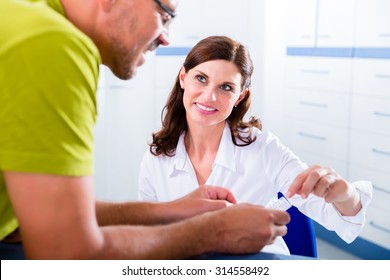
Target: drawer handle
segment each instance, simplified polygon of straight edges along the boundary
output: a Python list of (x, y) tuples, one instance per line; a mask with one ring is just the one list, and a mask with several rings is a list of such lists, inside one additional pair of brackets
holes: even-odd
[(303, 105), (317, 107), (324, 108), (328, 108), (328, 105), (327, 104), (319, 103), (304, 101), (299, 101), (300, 104)]
[(324, 70), (308, 69), (301, 69), (301, 72), (303, 73), (318, 74), (327, 75), (331, 72)]
[(316, 135), (303, 132), (298, 132), (299, 135), (305, 137), (314, 139), (324, 141), (326, 141), (326, 137)]
[(382, 155), (389, 156), (390, 156), (390, 152), (384, 151), (374, 148), (373, 147), (372, 152), (375, 153)]
[(390, 37), (390, 33), (381, 33), (383, 34), (379, 34), (379, 37)]
[(380, 112), (375, 111), (374, 113), (373, 111), (373, 115), (383, 117), (390, 117), (390, 113), (386, 113)]
[(390, 79), (390, 75), (382, 74), (376, 74), (375, 77), (378, 78)]
[(385, 232), (390, 233), (390, 229), (387, 228), (376, 224), (374, 221), (370, 221), (370, 225), (375, 228), (381, 230)]
[(389, 194), (390, 194), (390, 191), (384, 188), (376, 186), (377, 185), (373, 185), (373, 187), (375, 190)]

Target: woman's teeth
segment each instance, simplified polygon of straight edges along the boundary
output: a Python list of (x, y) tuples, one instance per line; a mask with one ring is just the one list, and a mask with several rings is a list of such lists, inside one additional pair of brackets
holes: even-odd
[(196, 106), (201, 109), (207, 111), (214, 111), (217, 109), (207, 107), (200, 104), (196, 103)]

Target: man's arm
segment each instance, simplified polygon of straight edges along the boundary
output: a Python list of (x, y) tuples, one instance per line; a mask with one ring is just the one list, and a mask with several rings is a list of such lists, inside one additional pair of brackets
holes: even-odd
[(57, 259), (88, 258), (97, 253), (104, 242), (103, 236), (96, 222), (93, 195), (92, 179), (88, 177), (69, 177), (53, 175), (44, 175), (28, 173), (9, 172), (5, 171), (4, 175), (5, 183), (19, 223), (19, 228), (26, 256), (30, 258)]
[[(116, 251), (125, 252), (124, 244), (131, 242), (133, 247), (139, 253), (135, 258), (144, 259), (185, 259), (210, 252), (216, 252), (237, 254), (244, 253), (254, 253), (258, 252), (266, 245), (272, 244), (277, 236), (284, 236), (287, 231), (285, 224), (291, 221), (287, 212), (267, 209), (260, 206), (245, 204), (241, 204), (215, 211), (202, 214), (189, 219), (167, 225), (159, 226), (145, 226), (129, 227), (133, 229), (131, 236), (123, 231), (122, 234), (109, 235), (109, 230), (114, 230), (115, 226), (107, 227), (103, 227), (107, 234), (107, 244), (105, 257), (111, 259), (118, 258)], [(132, 258), (132, 254), (120, 257), (123, 258)]]
[(226, 207), (229, 205), (237, 203), (235, 196), (226, 188), (211, 186), (207, 186), (203, 185), (187, 195), (179, 199), (168, 202), (112, 202), (96, 201), (96, 212), (99, 225), (124, 225), (128, 224), (139, 225), (165, 224), (177, 221), (197, 215), (206, 212), (218, 210)]
[(208, 252), (222, 252), (241, 253), (256, 252), (266, 245), (272, 243), (275, 237), (286, 233), (285, 224), (290, 221), (288, 214), (280, 211), (268, 210), (259, 206), (242, 205), (234, 206), (203, 214), (173, 224), (156, 226), (107, 226), (99, 227), (96, 218), (92, 179), (88, 177), (70, 177), (12, 172), (4, 172), (5, 182), (20, 225), (20, 230), (25, 252), (28, 258), (55, 259), (163, 259), (186, 258)]

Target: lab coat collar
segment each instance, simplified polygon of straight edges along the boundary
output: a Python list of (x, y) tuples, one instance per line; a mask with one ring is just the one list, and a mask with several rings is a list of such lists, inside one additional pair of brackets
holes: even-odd
[[(231, 170), (235, 172), (236, 170), (235, 151), (236, 147), (231, 139), (231, 131), (229, 127), (228, 123), (226, 123), (224, 129), (221, 140), (218, 150), (216, 158), (213, 164), (213, 169), (216, 165), (220, 165)], [(179, 139), (174, 156), (169, 169), (169, 174), (173, 175), (174, 171), (177, 170), (185, 171), (192, 166), (185, 147), (184, 140), (185, 133), (182, 133)]]
[(189, 160), (185, 147), (184, 142), (185, 131), (180, 136), (178, 142), (175, 152), (175, 154), (172, 159), (169, 169), (169, 176), (173, 175), (174, 171), (177, 170), (185, 171), (190, 162), (187, 162), (187, 158)]
[(213, 167), (213, 169), (215, 165), (219, 165), (224, 166), (224, 167), (229, 169), (234, 172), (236, 171), (236, 166), (235, 153), (236, 147), (233, 142), (231, 136), (231, 131), (229, 126), (227, 122), (226, 122), (225, 126), (221, 140), (216, 158), (214, 162)]

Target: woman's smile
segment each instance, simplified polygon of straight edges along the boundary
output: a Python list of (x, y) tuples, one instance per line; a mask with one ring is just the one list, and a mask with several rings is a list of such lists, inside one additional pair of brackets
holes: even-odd
[(201, 113), (206, 114), (212, 114), (218, 111), (218, 110), (212, 107), (207, 106), (199, 103), (194, 103), (197, 108)]

